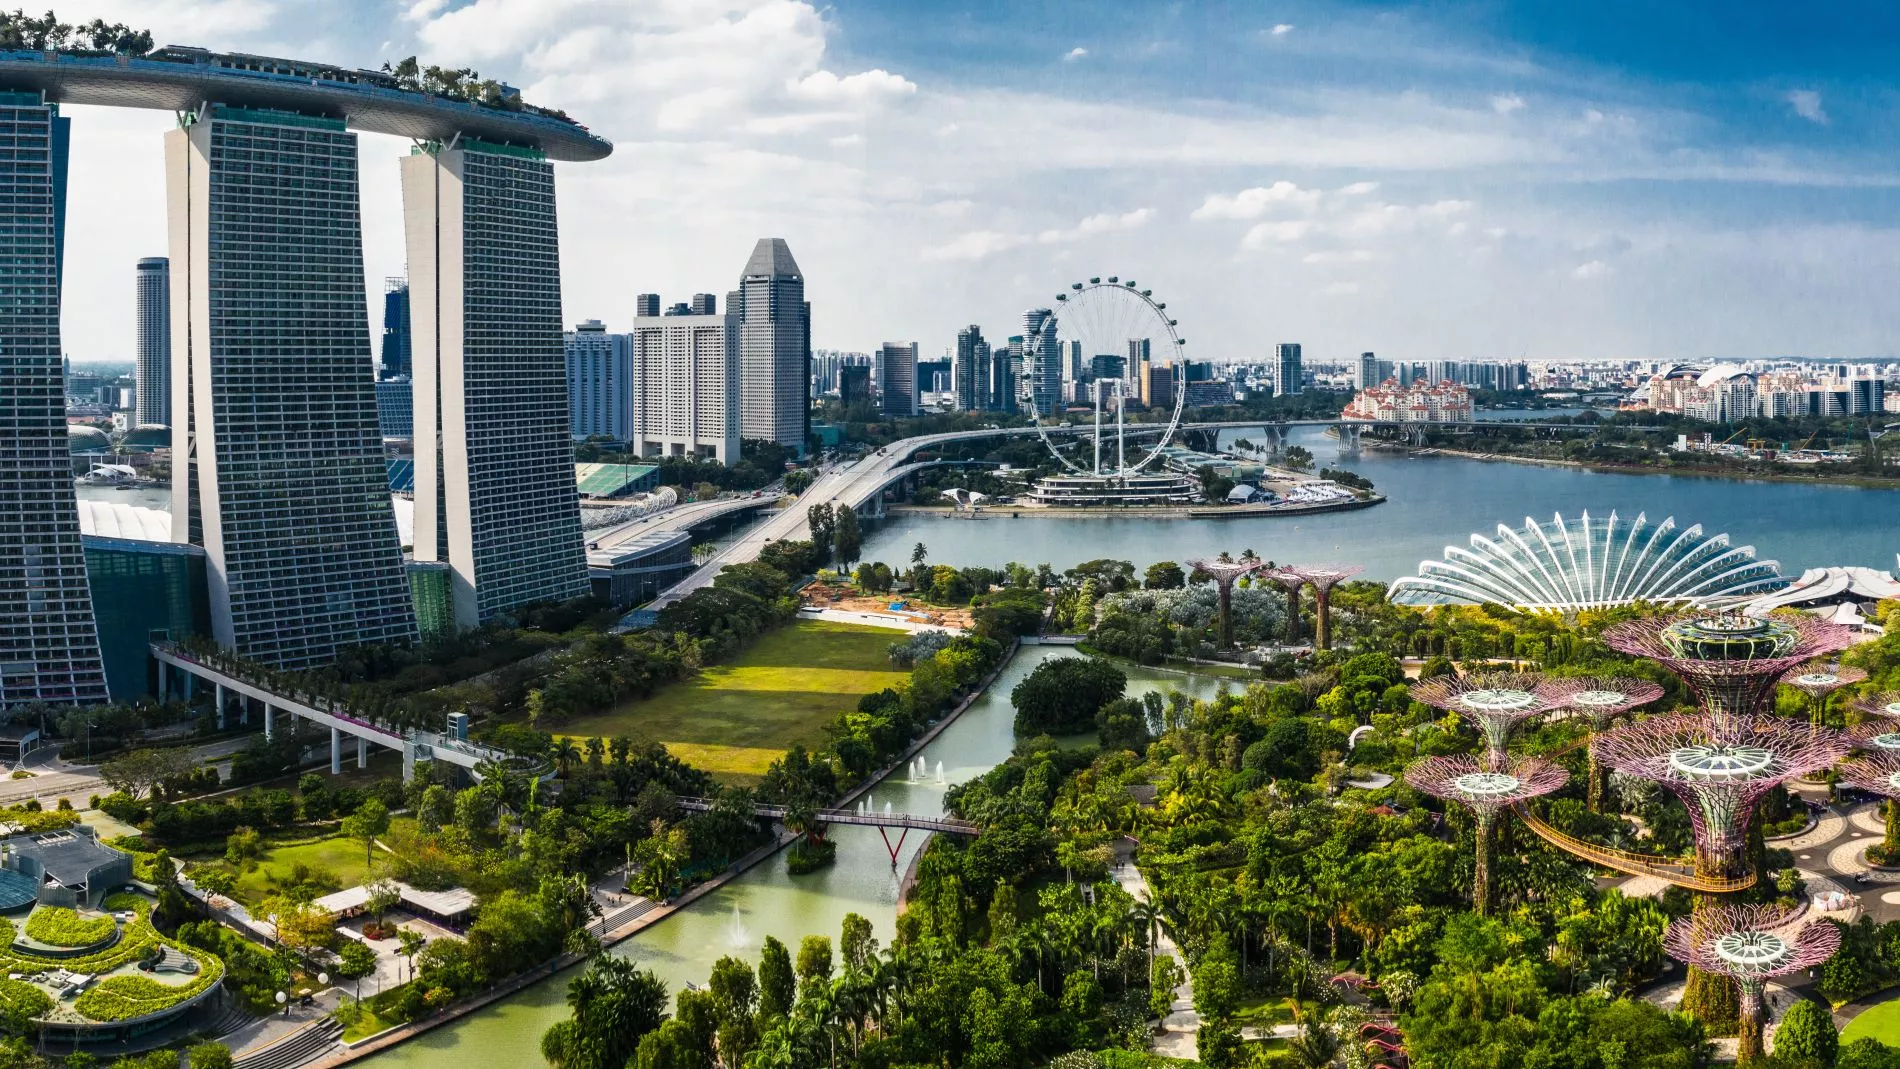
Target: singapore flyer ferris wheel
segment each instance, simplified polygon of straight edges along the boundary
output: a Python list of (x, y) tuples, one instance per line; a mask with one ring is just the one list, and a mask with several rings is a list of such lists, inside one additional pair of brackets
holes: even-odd
[[(1139, 475), (1158, 459), (1180, 426), (1185, 399), (1184, 344), (1164, 304), (1134, 281), (1111, 276), (1073, 283), (1050, 307), (1026, 313), (1023, 374), (1018, 407), (1031, 419), (1047, 449), (1069, 472), (1094, 479), (1121, 481)], [(1063, 383), (1073, 384), (1075, 401), (1092, 405), (1095, 423), (1091, 454), (1079, 460), (1060, 449), (1050, 432), (1062, 424), (1053, 417), (1064, 408)], [(1126, 432), (1125, 409), (1132, 402), (1169, 414), (1165, 430), (1157, 438), (1145, 434), (1132, 442)]]

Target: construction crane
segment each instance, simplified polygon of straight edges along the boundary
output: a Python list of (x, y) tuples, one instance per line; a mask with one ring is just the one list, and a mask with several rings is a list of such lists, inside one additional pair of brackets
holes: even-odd
[(1749, 429), (1744, 425), (1719, 444), (1726, 445), (1731, 443), (1738, 437), (1742, 436)]

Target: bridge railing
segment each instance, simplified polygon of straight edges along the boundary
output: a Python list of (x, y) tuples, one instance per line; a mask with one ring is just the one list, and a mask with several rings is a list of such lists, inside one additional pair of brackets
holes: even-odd
[(1562, 850), (1590, 862), (1632, 875), (1657, 877), (1688, 889), (1716, 893), (1728, 893), (1746, 889), (1756, 884), (1758, 876), (1752, 871), (1740, 877), (1724, 877), (1699, 874), (1692, 859), (1670, 858), (1639, 854), (1583, 841), (1564, 833), (1533, 815), (1527, 807), (1520, 805), (1514, 808), (1518, 816), (1536, 835)]

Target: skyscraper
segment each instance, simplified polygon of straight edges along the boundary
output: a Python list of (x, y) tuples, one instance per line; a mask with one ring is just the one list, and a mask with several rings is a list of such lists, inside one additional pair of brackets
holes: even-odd
[(565, 361), (572, 437), (577, 440), (600, 436), (618, 442), (630, 442), (635, 385), (630, 335), (609, 333), (599, 320), (586, 320), (565, 336)]
[(59, 330), (65, 190), (69, 122), (37, 92), (0, 92), (0, 141), (9, 147), (0, 157), (0, 204), (9, 225), (0, 229), (0, 261), (10, 265), (0, 276), (0, 709), (30, 702), (93, 703), (106, 701), (106, 684), (80, 537), (64, 413), (65, 393)]
[(1382, 380), (1379, 374), (1379, 362), (1374, 352), (1364, 352), (1359, 355), (1356, 373), (1356, 385), (1361, 390), (1377, 386)]
[(661, 312), (661, 299), (659, 294), (655, 293), (636, 294), (635, 301), (635, 317), (659, 316)]
[(1028, 392), (1036, 412), (1042, 415), (1052, 414), (1061, 404), (1062, 354), (1051, 309), (1046, 308), (1027, 310), (1024, 314), (1025, 346), (1024, 359), (1029, 380)]
[(871, 368), (867, 365), (846, 365), (838, 368), (838, 393), (840, 402), (848, 407), (858, 402), (875, 403), (875, 398), (871, 390), (870, 379)]
[(416, 625), (389, 495), (378, 425), (362, 266), (357, 141), (342, 120), (283, 111), (231, 108), (213, 103), (164, 136), (171, 249), (173, 354), (173, 494), (173, 539), (205, 548), (213, 637), (241, 655), (276, 667), (297, 668), (327, 664), (341, 646), (416, 638)]
[(743, 270), (739, 289), (728, 297), (728, 311), (740, 319), (740, 340), (742, 437), (769, 440), (802, 452), (806, 447), (810, 401), (810, 308), (805, 298), (802, 274), (785, 241), (779, 238), (760, 238)]
[(1302, 367), (1301, 345), (1297, 343), (1281, 343), (1276, 346), (1276, 361), (1275, 396), (1288, 396), (1300, 394), (1302, 387)]
[(991, 375), (991, 353), (989, 345), (982, 335), (979, 325), (973, 324), (958, 333), (953, 368), (955, 404), (958, 411), (973, 411), (993, 408), (990, 383)]
[(643, 457), (688, 456), (714, 459), (730, 465), (740, 460), (741, 426), (740, 324), (729, 307), (728, 314), (637, 316), (630, 345), (635, 386), (632, 421), (632, 450)]
[(383, 327), (380, 352), (381, 378), (391, 379), (410, 375), (412, 370), (412, 336), (409, 286), (405, 278), (392, 277), (385, 279)]
[(416, 559), (438, 560), (445, 541), (456, 624), (467, 628), (529, 603), (580, 598), (589, 588), (572, 455), (561, 312), (560, 272), (553, 169), (541, 151), (463, 137), (454, 148), (428, 146), (401, 160), (416, 370)]
[(908, 416), (917, 414), (919, 399), (918, 366), (918, 343), (884, 342), (880, 350), (878, 371), (883, 414), (897, 416)]
[(690, 305), (691, 314), (696, 315), (707, 316), (716, 314), (716, 295), (709, 293), (698, 293), (693, 296)]
[(169, 261), (166, 257), (147, 257), (138, 261), (136, 269), (136, 295), (137, 309), (134, 420), (136, 426), (168, 426), (170, 422), (171, 350)]

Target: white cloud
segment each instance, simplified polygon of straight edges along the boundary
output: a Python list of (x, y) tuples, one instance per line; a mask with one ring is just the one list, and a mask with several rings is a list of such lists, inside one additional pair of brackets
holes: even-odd
[(1068, 61), (1075, 61), (1088, 55), (1088, 49), (1079, 46), (1072, 49), (1064, 55), (1064, 59)]
[(920, 255), (927, 261), (980, 260), (999, 253), (1031, 244), (1046, 245), (1067, 244), (1095, 236), (1140, 228), (1153, 219), (1155, 214), (1151, 208), (1142, 208), (1123, 213), (1099, 213), (1083, 218), (1075, 227), (1046, 229), (1031, 236), (992, 230), (969, 231), (944, 244), (926, 247)]
[(1141, 208), (1120, 214), (1100, 213), (1084, 218), (1076, 227), (1065, 230), (1044, 230), (1035, 237), (1039, 244), (1051, 244), (1072, 241), (1097, 234), (1136, 229), (1145, 225), (1154, 217), (1154, 211), (1149, 208)]
[(1292, 182), (1281, 180), (1269, 186), (1249, 188), (1231, 196), (1222, 194), (1208, 194), (1201, 206), (1193, 211), (1190, 217), (1197, 220), (1216, 219), (1255, 219), (1282, 207), (1301, 212), (1310, 212), (1317, 206), (1322, 195), (1320, 191), (1303, 189)]
[(1322, 296), (1343, 296), (1357, 294), (1360, 290), (1359, 283), (1342, 281), (1328, 284), (1315, 292)]
[(1813, 90), (1793, 90), (1786, 94), (1786, 100), (1796, 115), (1811, 122), (1824, 125), (1830, 122), (1829, 117), (1824, 110), (1820, 93)]
[(1256, 224), (1246, 232), (1241, 241), (1242, 250), (1255, 251), (1276, 246), (1298, 242), (1316, 230), (1316, 224), (1306, 220), (1282, 220)]
[(966, 199), (958, 199), (937, 202), (931, 205), (929, 210), (936, 215), (944, 217), (961, 217), (967, 215), (974, 206), (973, 201)]
[(1499, 114), (1508, 114), (1524, 109), (1528, 104), (1522, 96), (1515, 94), (1502, 94), (1493, 96), (1490, 101), (1492, 109)]
[(1282, 23), (1274, 25), (1270, 32), (1272, 36), (1278, 37), (1287, 35), (1295, 29), (1295, 25)]
[(1614, 273), (1610, 265), (1600, 260), (1592, 260), (1577, 266), (1571, 272), (1571, 277), (1580, 280), (1595, 280), (1607, 277)]
[(829, 144), (836, 147), (849, 147), (863, 144), (865, 140), (862, 134), (851, 134), (833, 137), (829, 139)]
[(925, 248), (921, 254), (922, 259), (930, 261), (974, 261), (1022, 245), (1025, 240), (1019, 236), (1006, 234), (996, 231), (985, 230), (966, 233), (943, 245)]
[(1379, 188), (1379, 183), (1371, 181), (1361, 181), (1352, 183), (1340, 189), (1339, 194), (1343, 196), (1363, 196), (1376, 192)]
[(1378, 258), (1370, 249), (1351, 249), (1349, 250), (1326, 250), (1309, 253), (1302, 257), (1302, 263), (1318, 265), (1358, 263), (1370, 262)]

